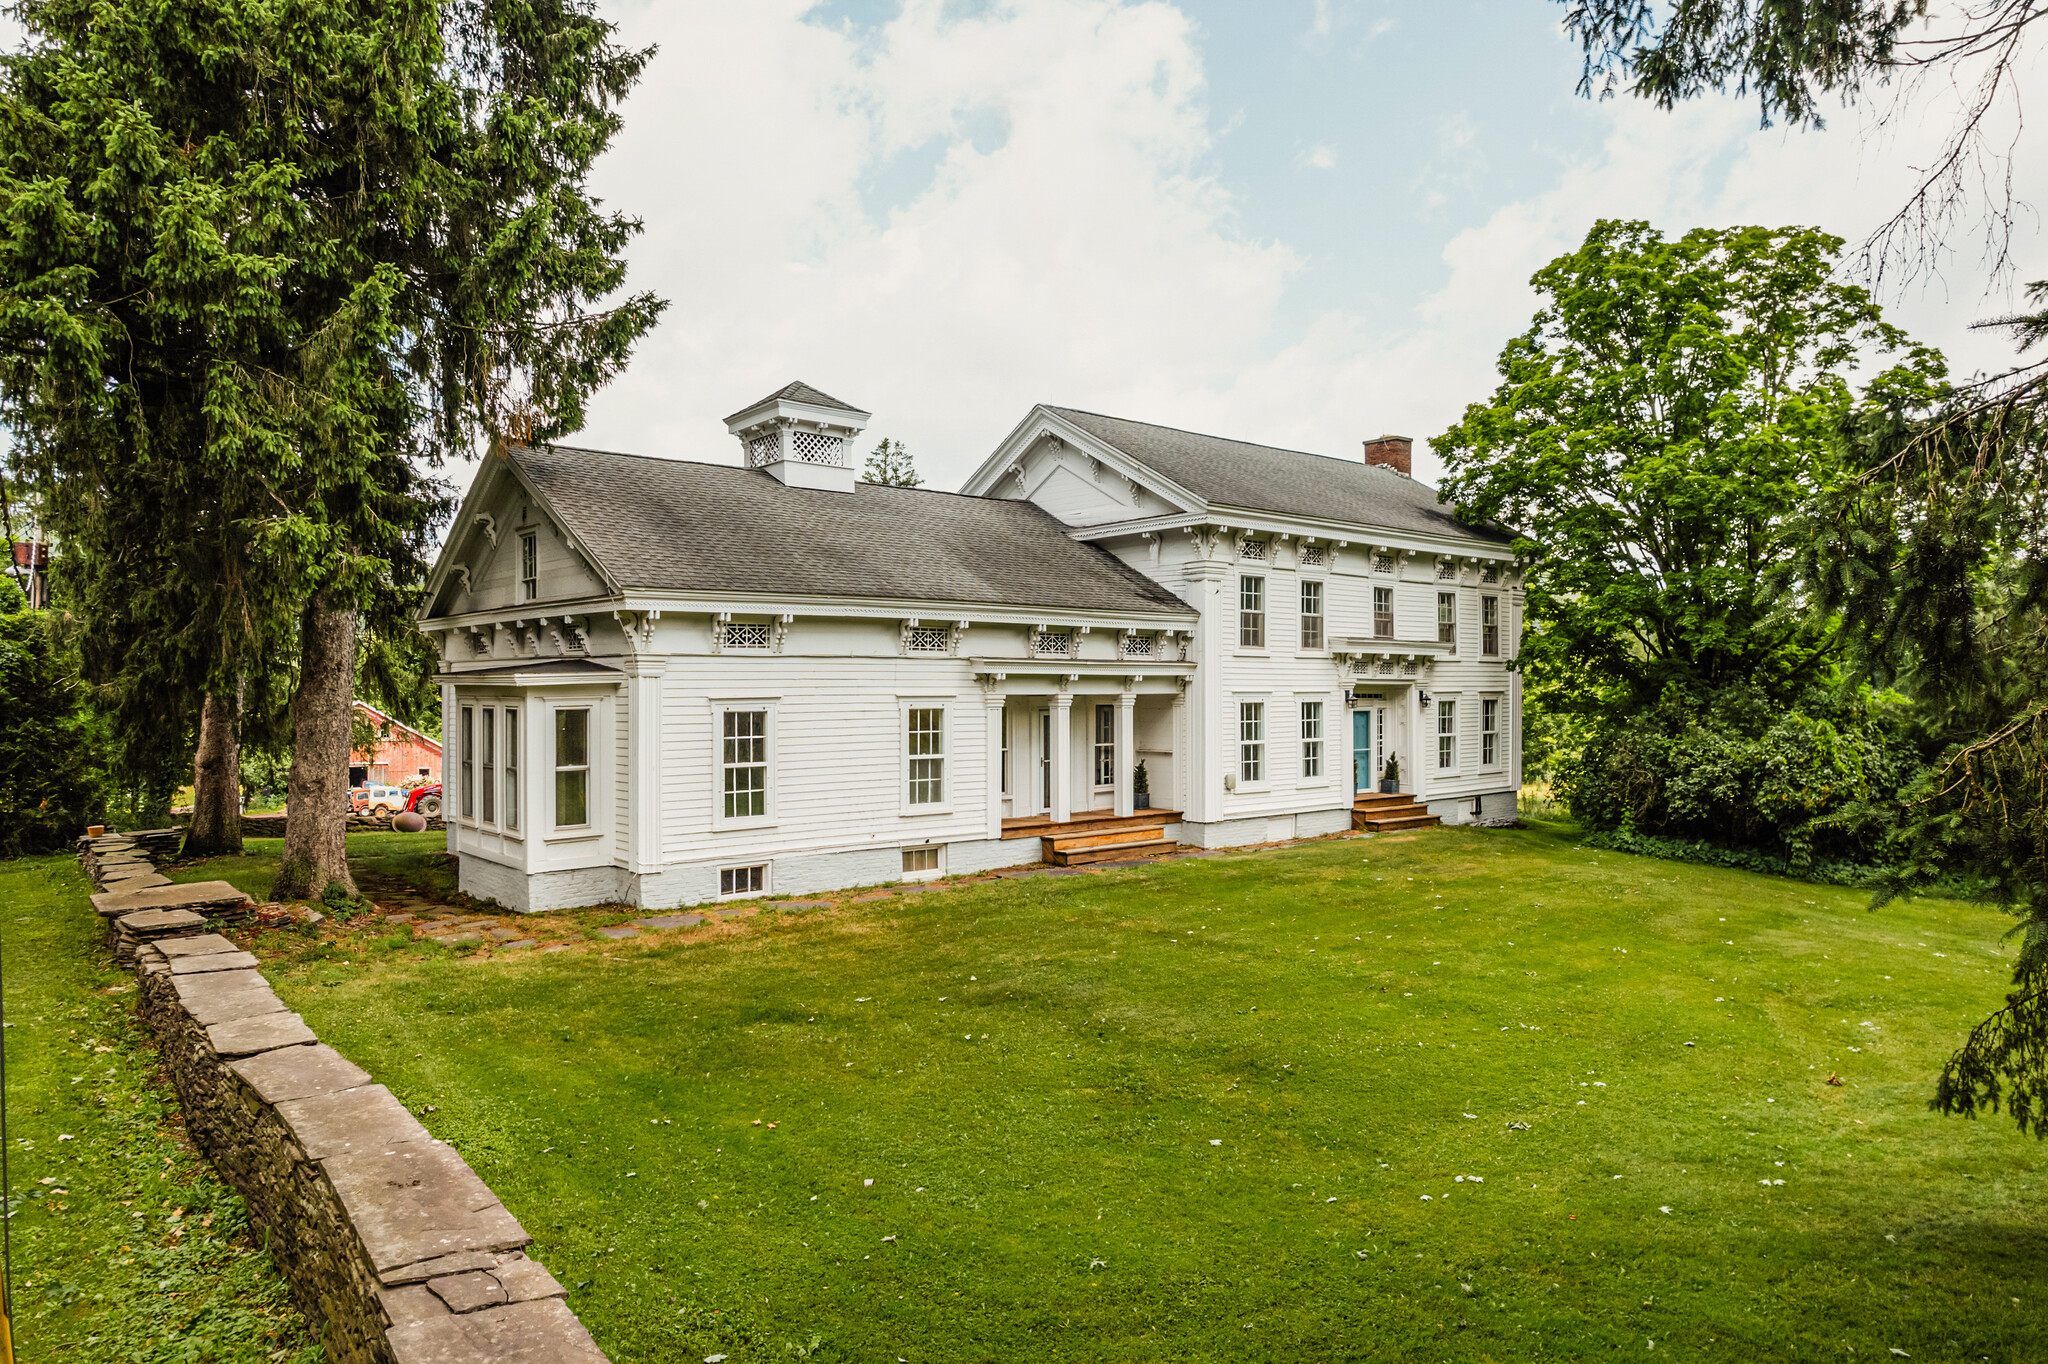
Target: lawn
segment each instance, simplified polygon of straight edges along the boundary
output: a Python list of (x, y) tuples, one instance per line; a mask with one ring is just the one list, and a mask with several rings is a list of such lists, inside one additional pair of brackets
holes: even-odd
[[(2048, 1314), (2048, 1151), (2003, 1123), (1941, 1119), (1924, 1108), (1939, 1063), (2005, 984), (2000, 916), (1940, 900), (1866, 911), (1857, 892), (1579, 849), (1564, 831), (1536, 828), (1337, 840), (1089, 876), (1000, 882), (602, 942), (603, 910), (518, 922), (568, 951), (460, 955), (368, 918), (265, 938), (270, 972), (287, 1001), (455, 1144), (525, 1223), (588, 1326), (615, 1360), (1078, 1360), (1529, 1359), (1653, 1352), (1688, 1359), (2037, 1359)], [(446, 878), (435, 836), (359, 845), (388, 878)]]
[(240, 1199), (222, 1185), (182, 1138), (175, 1103), (133, 1014), (134, 977), (110, 964), (75, 857), (0, 860), (0, 952), (4, 952), (11, 1236), (16, 1300), (14, 1335), (19, 1359), (228, 1364), (314, 1364), (322, 1357), (289, 1304), (282, 1281), (251, 1236)]

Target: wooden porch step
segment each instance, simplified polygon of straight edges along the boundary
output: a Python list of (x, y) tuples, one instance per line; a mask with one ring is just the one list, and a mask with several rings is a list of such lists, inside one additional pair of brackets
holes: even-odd
[(1105, 832), (1055, 835), (1048, 840), (1051, 848), (1063, 852), (1094, 846), (1160, 839), (1164, 838), (1164, 825), (1155, 822), (1148, 825), (1119, 828)]
[(1175, 840), (1160, 838), (1109, 843), (1098, 843), (1078, 848), (1064, 849), (1056, 844), (1045, 852), (1045, 860), (1052, 865), (1071, 866), (1141, 857), (1172, 851), (1179, 846)]
[(1422, 807), (1418, 805), (1404, 809), (1370, 813), (1353, 812), (1353, 828), (1377, 832), (1432, 827), (1440, 824), (1440, 818), (1430, 814)]
[(1002, 839), (1039, 838), (1061, 838), (1091, 834), (1157, 828), (1180, 821), (1181, 812), (1168, 810), (1146, 810), (1124, 818), (1105, 812), (1083, 812), (1064, 822), (1055, 822), (1043, 815), (1004, 819), (1002, 827)]
[(1414, 803), (1414, 793), (1409, 792), (1386, 793), (1361, 791), (1356, 793), (1354, 799), (1354, 808), (1363, 808), (1382, 805), (1398, 805)]

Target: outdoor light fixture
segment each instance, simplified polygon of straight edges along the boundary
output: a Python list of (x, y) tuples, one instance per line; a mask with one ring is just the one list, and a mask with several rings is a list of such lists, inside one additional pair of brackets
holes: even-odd
[(1424, 710), (1430, 709), (1432, 703), (1432, 699), (1426, 691), (1420, 691), (1418, 694), (1419, 707)]

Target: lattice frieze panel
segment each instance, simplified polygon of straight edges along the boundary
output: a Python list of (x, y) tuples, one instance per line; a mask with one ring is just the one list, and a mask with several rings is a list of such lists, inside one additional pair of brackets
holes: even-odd
[(1394, 554), (1388, 553), (1381, 553), (1374, 556), (1372, 566), (1373, 572), (1384, 575), (1391, 575), (1395, 570), (1396, 563)]
[(768, 623), (730, 622), (721, 626), (721, 644), (724, 649), (766, 651), (771, 647), (772, 629)]
[(754, 468), (765, 467), (781, 458), (781, 434), (775, 430), (748, 437), (745, 446), (748, 466)]
[(1326, 560), (1326, 552), (1325, 547), (1318, 545), (1304, 545), (1301, 550), (1301, 561), (1304, 566), (1322, 566)]
[(1141, 635), (1133, 635), (1122, 638), (1122, 656), (1126, 658), (1147, 659), (1157, 656), (1158, 641), (1155, 636)]
[(945, 654), (950, 649), (950, 632), (947, 628), (929, 627), (913, 627), (907, 631), (905, 641), (906, 652), (914, 653)]
[(1375, 669), (1378, 675), (1387, 676), (1392, 675), (1396, 672), (1397, 664), (1392, 658), (1381, 658), (1376, 662)]
[(1262, 540), (1246, 539), (1239, 542), (1239, 557), (1243, 560), (1264, 562), (1268, 557), (1268, 542)]
[(1033, 651), (1036, 656), (1045, 657), (1071, 657), (1074, 651), (1074, 635), (1066, 632), (1047, 632), (1038, 634), (1033, 638)]
[(1501, 575), (1501, 570), (1499, 564), (1488, 564), (1481, 569), (1481, 581), (1490, 584), (1499, 583)]
[(1457, 576), (1458, 566), (1454, 560), (1446, 559), (1439, 559), (1437, 566), (1437, 580), (1444, 581), (1453, 579)]
[(801, 462), (822, 465), (839, 465), (844, 463), (846, 442), (843, 437), (821, 432), (799, 430), (791, 433), (791, 445), (794, 458)]

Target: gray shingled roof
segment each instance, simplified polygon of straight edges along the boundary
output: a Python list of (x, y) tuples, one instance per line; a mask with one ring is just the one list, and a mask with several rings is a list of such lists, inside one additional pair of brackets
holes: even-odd
[(734, 413), (732, 417), (778, 400), (784, 400), (803, 403), (813, 406), (845, 411), (861, 415), (867, 415), (864, 411), (824, 393), (798, 379)]
[(1506, 544), (1512, 538), (1498, 527), (1461, 524), (1427, 484), (1361, 462), (1266, 446), (1066, 408), (1046, 408), (1213, 505)]
[(982, 605), (1062, 607), (1111, 613), (1193, 614), (1175, 595), (1099, 548), (1074, 541), (1060, 522), (1032, 503), (859, 483), (852, 494), (787, 487), (760, 470), (562, 447), (512, 446), (507, 454), (613, 580), (627, 590), (867, 597)]

